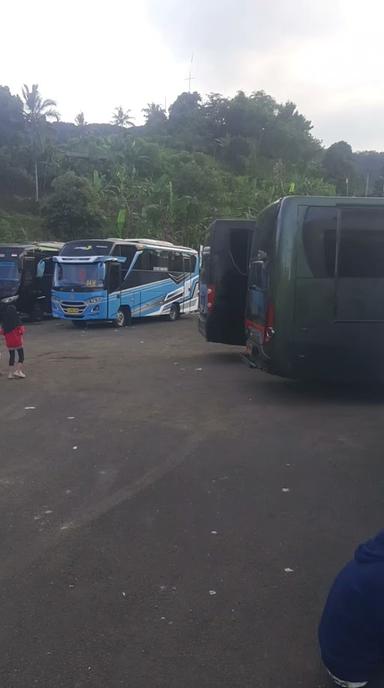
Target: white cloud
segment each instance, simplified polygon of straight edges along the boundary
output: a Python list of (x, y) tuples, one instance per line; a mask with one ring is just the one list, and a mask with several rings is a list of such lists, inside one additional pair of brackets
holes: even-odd
[(356, 148), (384, 148), (384, 91), (382, 84), (384, 53), (381, 48), (384, 8), (379, 0), (325, 0), (321, 3), (298, 0), (144, 0), (111, 0), (107, 3), (99, 0), (69, 0), (61, 4), (46, 0), (21, 0), (2, 5), (2, 40), (0, 45), (1, 81), (19, 93), (23, 83), (39, 83), (43, 96), (57, 99), (63, 118), (70, 120), (82, 109), (88, 121), (109, 121), (114, 107), (131, 108), (138, 121), (147, 102), (169, 103), (185, 88), (191, 54), (194, 53), (193, 86), (203, 94), (214, 90), (230, 96), (239, 89), (251, 91), (261, 88), (280, 100), (294, 99), (302, 113), (314, 122), (314, 134), (328, 143), (345, 137)]

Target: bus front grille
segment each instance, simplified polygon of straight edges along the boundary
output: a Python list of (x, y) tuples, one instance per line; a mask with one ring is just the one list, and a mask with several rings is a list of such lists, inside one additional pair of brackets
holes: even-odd
[(74, 301), (75, 302), (68, 301), (64, 301), (60, 304), (65, 315), (77, 317), (75, 316), (81, 316), (84, 312), (86, 308), (86, 303), (82, 302)]

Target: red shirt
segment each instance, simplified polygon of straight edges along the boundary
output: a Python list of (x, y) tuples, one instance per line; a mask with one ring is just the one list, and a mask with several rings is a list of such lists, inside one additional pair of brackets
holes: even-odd
[(8, 349), (18, 349), (23, 347), (23, 335), (25, 331), (24, 326), (18, 326), (11, 331), (5, 334), (2, 329), (0, 333), (4, 335), (6, 345)]

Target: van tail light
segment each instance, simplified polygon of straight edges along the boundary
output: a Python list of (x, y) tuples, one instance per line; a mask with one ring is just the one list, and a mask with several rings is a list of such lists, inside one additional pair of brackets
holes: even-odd
[(207, 291), (207, 305), (208, 311), (210, 311), (214, 308), (216, 294), (216, 290), (214, 285), (209, 285)]
[(269, 302), (267, 309), (265, 326), (264, 333), (263, 343), (268, 344), (272, 339), (275, 333), (275, 310), (273, 304)]

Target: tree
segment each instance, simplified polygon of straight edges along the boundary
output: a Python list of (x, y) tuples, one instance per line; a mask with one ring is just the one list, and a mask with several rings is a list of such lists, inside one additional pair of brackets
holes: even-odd
[(55, 178), (52, 184), (53, 192), (48, 198), (43, 208), (46, 226), (54, 238), (63, 241), (67, 241), (81, 237), (86, 238), (100, 234), (100, 230), (103, 225), (104, 218), (100, 208), (97, 192), (87, 178), (78, 176), (74, 172), (70, 171)]
[(201, 119), (202, 110), (201, 103), (202, 99), (200, 94), (197, 92), (189, 93), (191, 92), (184, 92), (178, 96), (175, 102), (169, 107), (169, 121), (173, 129), (187, 128), (191, 123), (195, 123)]
[(76, 116), (74, 121), (75, 121), (76, 126), (80, 127), (84, 127), (87, 123), (85, 120), (85, 117), (83, 112), (81, 110)]
[(35, 183), (35, 199), (38, 203), (39, 196), (38, 158), (42, 151), (44, 143), (44, 132), (47, 121), (51, 119), (59, 121), (59, 114), (56, 109), (56, 102), (51, 99), (47, 99), (43, 100), (39, 92), (39, 88), (37, 84), (33, 84), (31, 89), (25, 84), (22, 90), (24, 104), (24, 116), (30, 133), (32, 149)]
[(125, 112), (121, 106), (116, 107), (112, 116), (112, 123), (116, 126), (124, 128), (135, 125), (130, 117), (130, 111), (128, 108)]
[(21, 100), (18, 96), (13, 96), (7, 86), (0, 86), (0, 146), (12, 143), (17, 135), (22, 132), (24, 128), (23, 107)]
[(344, 141), (340, 141), (331, 145), (325, 152), (322, 165), (327, 179), (336, 185), (337, 194), (348, 194), (348, 191), (351, 190), (351, 182), (355, 180), (356, 176), (356, 172), (353, 154), (351, 146)]
[(153, 103), (149, 103), (146, 108), (142, 110), (145, 116), (146, 126), (147, 126), (153, 129), (155, 128), (158, 129), (162, 128), (167, 122), (167, 117), (166, 112), (160, 105)]

